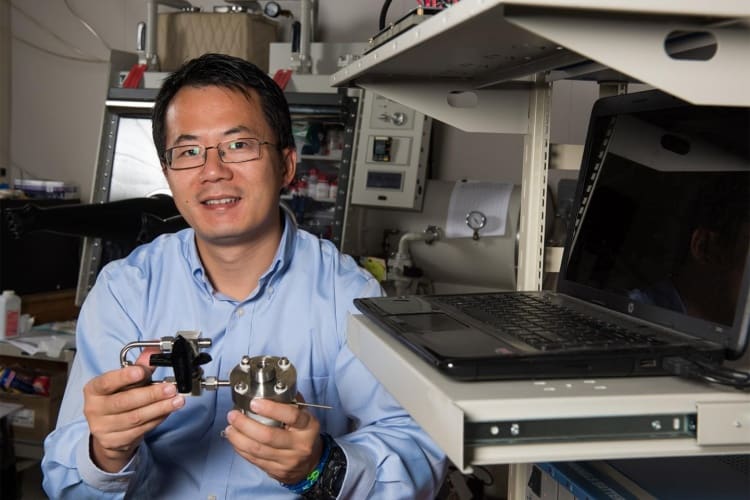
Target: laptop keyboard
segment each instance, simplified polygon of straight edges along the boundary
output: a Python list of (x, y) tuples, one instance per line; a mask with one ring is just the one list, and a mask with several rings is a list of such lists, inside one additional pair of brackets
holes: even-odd
[(666, 342), (646, 333), (638, 332), (582, 314), (533, 296), (514, 293), (501, 293), (499, 294), (479, 294), (434, 296), (430, 298), (434, 303), (449, 305), (461, 311), (468, 316), (542, 351), (625, 348), (662, 345)]

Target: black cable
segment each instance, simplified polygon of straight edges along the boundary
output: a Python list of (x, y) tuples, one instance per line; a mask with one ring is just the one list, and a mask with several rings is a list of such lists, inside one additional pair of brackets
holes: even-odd
[(386, 18), (389, 7), (391, 3), (391, 0), (385, 0), (380, 12), (379, 21), (379, 30), (383, 30), (385, 26), (386, 22)]
[(750, 390), (750, 373), (745, 372), (725, 367), (714, 361), (696, 357), (688, 359), (680, 357), (668, 357), (663, 360), (663, 367), (675, 375), (686, 378), (698, 379), (708, 383), (730, 386), (740, 390)]

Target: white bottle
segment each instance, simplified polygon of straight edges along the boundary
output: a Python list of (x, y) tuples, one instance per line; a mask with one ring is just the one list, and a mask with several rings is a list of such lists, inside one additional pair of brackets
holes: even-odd
[(321, 172), (318, 177), (314, 199), (319, 200), (326, 200), (329, 195), (329, 183), (326, 175)]
[(328, 198), (335, 201), (338, 193), (338, 187), (337, 180), (334, 176), (334, 178), (332, 178), (330, 182)]
[(14, 290), (4, 290), (0, 296), (0, 338), (13, 338), (18, 336), (18, 330), (21, 311), (21, 298), (15, 294)]
[(317, 169), (313, 167), (309, 169), (308, 174), (307, 180), (308, 184), (307, 196), (311, 198), (315, 199), (317, 194), (317, 185), (319, 177), (319, 174)]

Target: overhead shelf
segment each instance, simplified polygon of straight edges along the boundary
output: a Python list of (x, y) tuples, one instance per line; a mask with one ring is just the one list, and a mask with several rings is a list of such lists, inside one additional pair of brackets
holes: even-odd
[(394, 38), (332, 75), (332, 86), (357, 86), (376, 89), (421, 88), (427, 93), (438, 87), (446, 100), (445, 92), (460, 92), (499, 88), (513, 81), (528, 80), (536, 73), (549, 72), (551, 79), (584, 78), (643, 82), (696, 104), (750, 106), (750, 94), (746, 89), (750, 74), (747, 56), (750, 45), (750, 3), (745, 0), (661, 0), (657, 2), (650, 0), (463, 0)]

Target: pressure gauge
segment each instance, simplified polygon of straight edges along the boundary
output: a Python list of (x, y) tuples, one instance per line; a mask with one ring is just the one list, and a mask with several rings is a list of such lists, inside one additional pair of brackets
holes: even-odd
[(281, 12), (281, 7), (276, 1), (270, 1), (265, 4), (264, 9), (264, 14), (269, 17), (276, 18)]
[(486, 216), (480, 211), (472, 210), (467, 214), (466, 219), (466, 223), (469, 228), (473, 230), (473, 239), (478, 241), (479, 237), (479, 230), (485, 227), (487, 220)]

